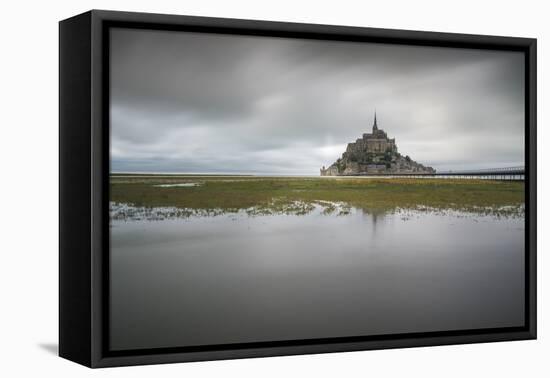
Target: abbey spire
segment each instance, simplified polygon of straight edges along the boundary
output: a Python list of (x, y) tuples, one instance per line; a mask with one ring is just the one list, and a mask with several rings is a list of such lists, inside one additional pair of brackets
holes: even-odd
[(377, 122), (376, 113), (376, 109), (374, 113), (374, 117), (373, 132), (374, 132), (378, 130)]

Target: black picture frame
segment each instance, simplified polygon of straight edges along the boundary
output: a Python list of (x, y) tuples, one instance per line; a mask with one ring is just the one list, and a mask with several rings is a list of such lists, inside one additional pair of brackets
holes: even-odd
[[(213, 18), (93, 10), (60, 22), (59, 27), (59, 216), (59, 355), (89, 367), (101, 367), (317, 353), (532, 339), (536, 338), (536, 110), (536, 39), (396, 30)], [(387, 336), (365, 336), (189, 347), (117, 352), (108, 351), (108, 336), (109, 222), (108, 218), (109, 186), (109, 59), (109, 28), (114, 26), (154, 29), (348, 41), (518, 51), (525, 54), (525, 174), (526, 194), (525, 299), (526, 325), (522, 327), (402, 334)]]

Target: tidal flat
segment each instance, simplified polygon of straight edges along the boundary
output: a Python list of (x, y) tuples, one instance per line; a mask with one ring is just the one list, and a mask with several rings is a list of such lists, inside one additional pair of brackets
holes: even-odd
[(320, 207), (324, 215), (348, 215), (351, 208), (359, 209), (366, 213), (381, 214), (404, 210), (427, 211), (451, 211), (499, 216), (524, 217), (524, 183), (519, 181), (507, 181), (463, 179), (407, 178), (331, 177), (271, 177), (249, 176), (149, 175), (112, 175), (110, 179), (110, 195), (111, 207), (125, 205), (143, 209), (171, 209), (170, 212), (179, 216), (204, 215), (244, 212), (250, 215), (305, 215)]
[(522, 326), (524, 322), (524, 254), (525, 232), (523, 183), (502, 181), (398, 178), (348, 178), (227, 176), (171, 176), (113, 175), (111, 179), (110, 208), (111, 229), (110, 272), (110, 346), (114, 350), (354, 336)]

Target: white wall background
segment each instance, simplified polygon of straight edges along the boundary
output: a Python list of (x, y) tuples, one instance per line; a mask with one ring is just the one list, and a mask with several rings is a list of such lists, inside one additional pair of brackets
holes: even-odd
[[(43, 376), (70, 377), (98, 376), (113, 377), (177, 376), (198, 377), (364, 376), (427, 377), (523, 376), (536, 377), (549, 376), (550, 328), (545, 318), (550, 314), (548, 295), (550, 272), (545, 252), (549, 246), (547, 213), (550, 207), (544, 192), (549, 190), (549, 175), (544, 171), (550, 157), (550, 149), (543, 150), (550, 141), (545, 114), (549, 98), (550, 78), (548, 73), (550, 42), (549, 12), (544, 1), (492, 1), (466, 0), (449, 2), (421, 0), (411, 1), (287, 1), (207, 0), (163, 1), (122, 0), (70, 1), (14, 1), (2, 3), (0, 91), (1, 95), (0, 128), (1, 199), (0, 328), (0, 375), (4, 377)], [(314, 355), (90, 370), (56, 356), (57, 341), (58, 155), (58, 86), (58, 21), (93, 8), (195, 15), (451, 32), (534, 37), (538, 38), (539, 204), (539, 340), (531, 341)]]

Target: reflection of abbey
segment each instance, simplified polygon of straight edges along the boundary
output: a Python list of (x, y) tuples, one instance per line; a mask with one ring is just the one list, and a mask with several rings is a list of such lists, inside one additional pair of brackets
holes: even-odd
[(389, 139), (384, 131), (378, 128), (377, 121), (375, 112), (372, 133), (365, 133), (362, 137), (354, 142), (348, 144), (347, 149), (337, 161), (327, 168), (323, 167), (320, 171), (322, 176), (357, 175), (403, 173), (435, 173), (434, 169), (415, 162), (408, 156), (404, 157), (398, 153), (397, 146), (394, 139)]

